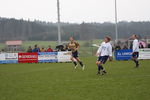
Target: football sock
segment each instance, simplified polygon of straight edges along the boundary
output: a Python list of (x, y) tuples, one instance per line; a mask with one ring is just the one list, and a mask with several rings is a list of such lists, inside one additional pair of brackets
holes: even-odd
[(136, 65), (136, 60), (133, 60), (135, 63)]
[(98, 64), (98, 70), (100, 73), (101, 68), (100, 64), (99, 66)]
[(101, 66), (103, 65), (98, 65), (98, 71), (105, 69)]
[(139, 65), (139, 62), (137, 60), (136, 62), (136, 67), (140, 66)]
[(79, 64), (83, 67), (84, 66), (82, 62), (80, 60)]
[(139, 64), (138, 60), (136, 64), (139, 65)]
[(135, 64), (138, 65), (140, 63), (136, 60), (134, 60)]
[(101, 64), (101, 69), (104, 70), (103, 66)]
[(73, 62), (76, 67), (77, 63), (78, 62), (73, 61), (75, 62)]
[(105, 69), (103, 69), (103, 73), (107, 74), (105, 73), (107, 73)]

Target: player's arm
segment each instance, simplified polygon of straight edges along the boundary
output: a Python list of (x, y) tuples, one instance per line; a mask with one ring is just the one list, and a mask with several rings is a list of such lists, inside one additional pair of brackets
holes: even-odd
[(109, 61), (113, 61), (113, 57), (111, 55), (109, 58)]
[(80, 47), (80, 44), (78, 42), (74, 43), (76, 44), (76, 49), (77, 51)]
[(109, 60), (112, 61), (113, 59), (112, 46), (110, 44), (109, 49)]
[(71, 50), (69, 43), (67, 45), (68, 50)]
[(96, 56), (99, 56), (101, 52), (101, 48), (102, 50), (101, 46), (100, 46), (97, 51), (96, 54)]
[(103, 46), (104, 42), (102, 42), (99, 47), (97, 51), (96, 56), (97, 56), (101, 55), (102, 49), (102, 44)]
[(67, 47), (69, 50), (70, 48), (69, 43), (68, 42)]

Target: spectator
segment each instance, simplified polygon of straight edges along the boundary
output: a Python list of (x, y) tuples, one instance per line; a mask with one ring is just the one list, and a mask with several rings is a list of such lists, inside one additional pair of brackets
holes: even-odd
[(65, 50), (63, 45), (58, 45), (57, 47), (56, 45), (56, 50), (59, 51), (67, 51)]
[(59, 49), (62, 51), (66, 51), (67, 50), (63, 47)]
[(43, 52), (46, 52), (45, 48), (43, 46), (42, 49), (39, 51)]
[(32, 53), (32, 49), (30, 45), (27, 51), (28, 53)]
[(150, 48), (150, 44), (148, 44), (148, 48)]
[(64, 50), (67, 51), (68, 51), (68, 45), (66, 45)]
[(121, 48), (118, 44), (115, 48), (115, 50), (121, 50)]
[(38, 49), (38, 52), (42, 52), (41, 51), (40, 47), (36, 48)]
[(6, 51), (3, 49), (1, 49), (0, 53), (4, 53)]
[(34, 52), (38, 52), (39, 50), (37, 46), (38, 45), (35, 45), (33, 50), (31, 51)]
[(144, 48), (143, 44), (140, 42), (139, 46), (140, 48)]
[(127, 45), (124, 45), (123, 49), (128, 49)]
[(132, 49), (133, 45), (134, 44), (130, 43), (130, 49)]
[(3, 49), (0, 51), (5, 52), (5, 50)]
[(53, 52), (53, 50), (49, 44), (49, 49), (48, 47), (47, 52)]

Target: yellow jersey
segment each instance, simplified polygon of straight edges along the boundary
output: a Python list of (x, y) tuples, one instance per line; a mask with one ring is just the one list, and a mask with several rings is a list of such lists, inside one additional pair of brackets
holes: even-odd
[(79, 43), (74, 41), (75, 42), (71, 42), (68, 44), (68, 48), (72, 51), (75, 52), (78, 47), (80, 46)]

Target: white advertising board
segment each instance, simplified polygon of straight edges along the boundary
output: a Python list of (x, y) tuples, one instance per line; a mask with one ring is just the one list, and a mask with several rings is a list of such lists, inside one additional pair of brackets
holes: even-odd
[(3, 53), (1, 54), (0, 55), (0, 61), (1, 61), (5, 60), (5, 54)]
[(150, 59), (150, 49), (148, 48), (144, 48), (146, 49), (140, 49), (139, 55), (139, 59)]
[(58, 56), (57, 54), (58, 58), (58, 62), (71, 62), (71, 58), (70, 60), (72, 53), (69, 51), (65, 51), (67, 52), (58, 52)]
[(5, 53), (5, 60), (18, 60), (18, 53)]

